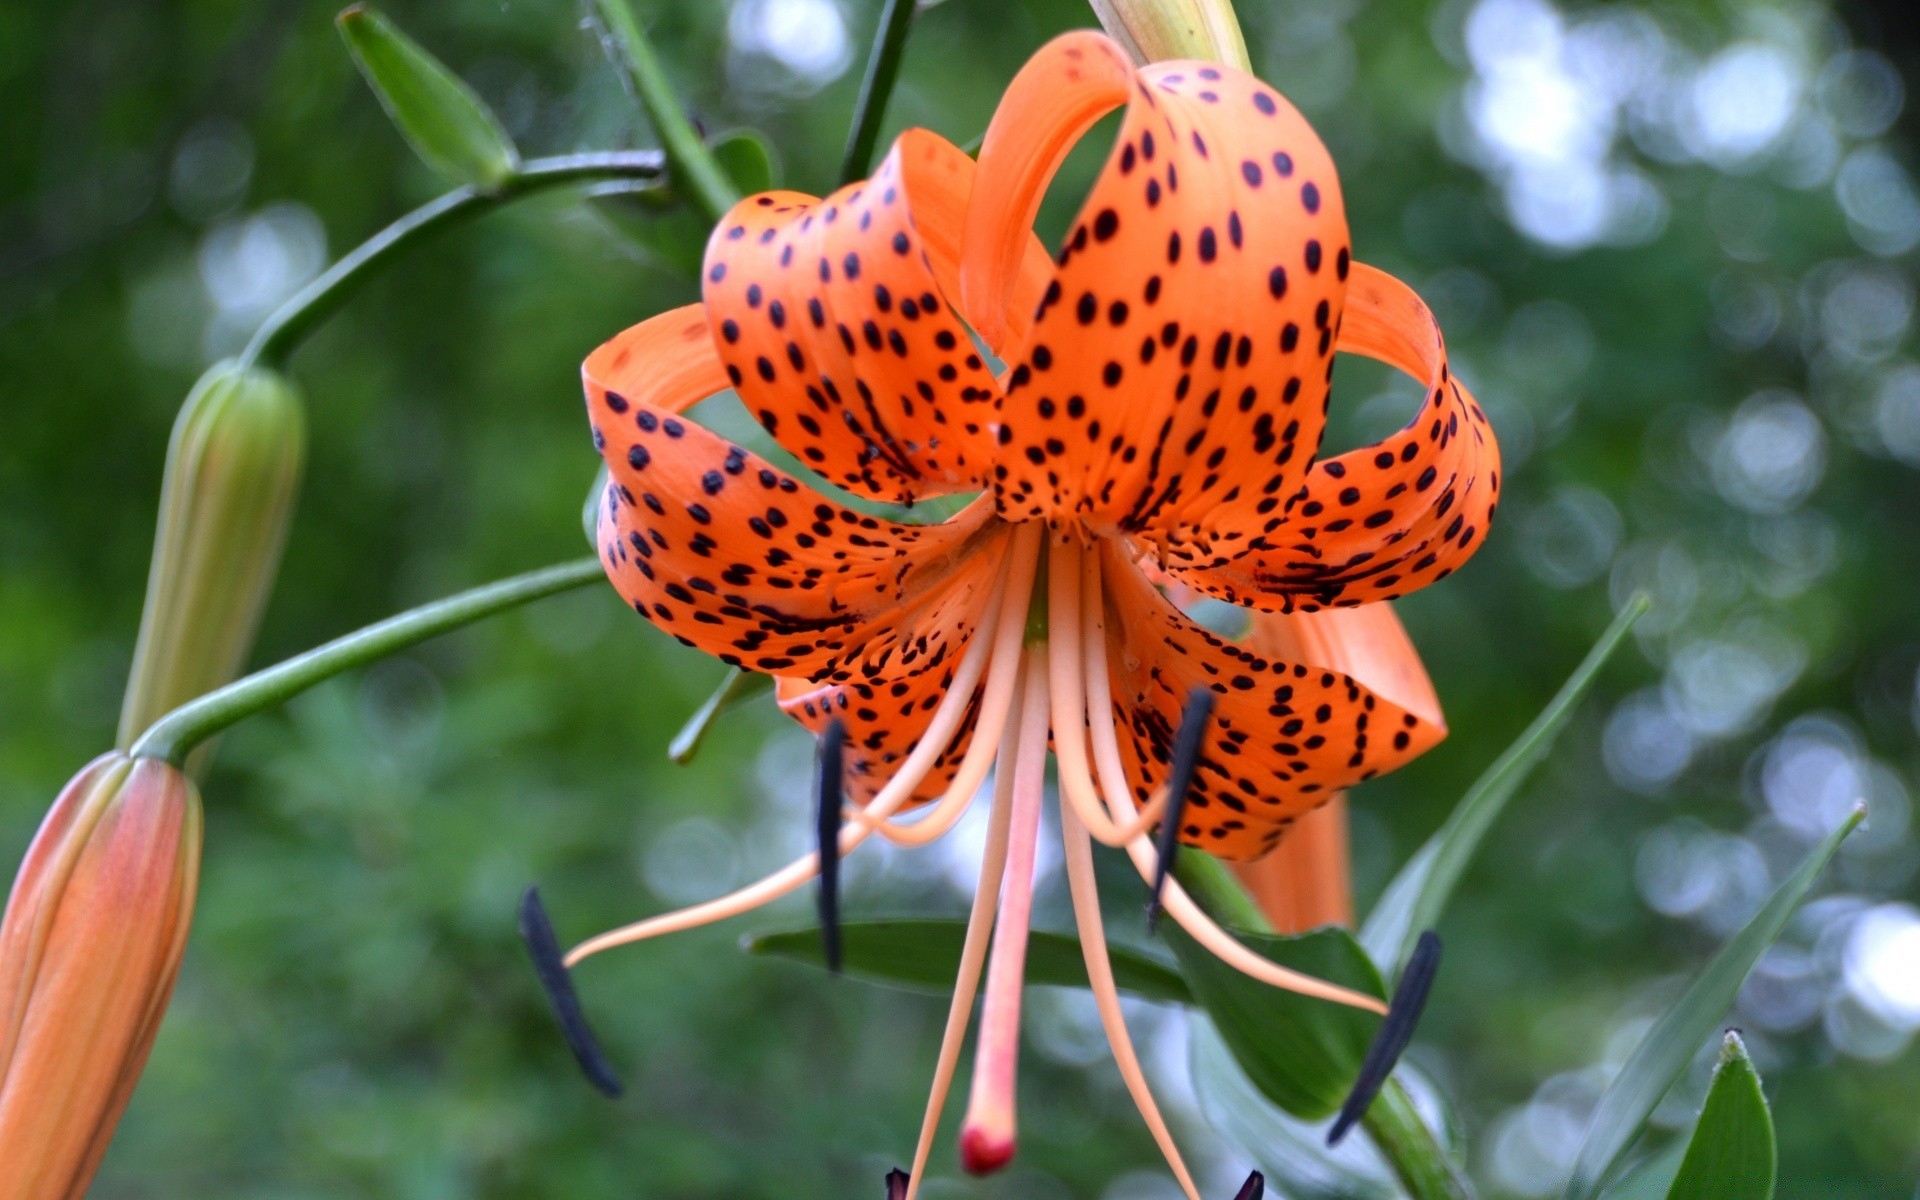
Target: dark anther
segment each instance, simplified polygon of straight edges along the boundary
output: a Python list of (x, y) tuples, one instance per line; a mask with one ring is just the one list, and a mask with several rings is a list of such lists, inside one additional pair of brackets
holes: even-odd
[(836, 718), (830, 721), (821, 735), (817, 795), (817, 831), (819, 868), (817, 903), (824, 954), (828, 968), (837, 973), (841, 967), (841, 944), (839, 914), (839, 894), (840, 836), (843, 809), (845, 728), (841, 720)]
[(1387, 1014), (1365, 1056), (1355, 1084), (1327, 1135), (1328, 1146), (1336, 1145), (1362, 1117), (1390, 1075), (1410, 1041), (1434, 982), (1441, 956), (1441, 940), (1431, 930), (1421, 934), (1401, 976)]
[(600, 1049), (591, 1028), (587, 1022), (552, 928), (536, 887), (529, 886), (524, 895), (519, 910), (519, 930), (532, 958), (534, 967), (567, 1042), (582, 1070), (595, 1087), (609, 1097), (620, 1097), (623, 1088), (611, 1064)]
[(1214, 693), (1206, 687), (1196, 687), (1189, 694), (1176, 735), (1167, 785), (1168, 793), (1158, 838), (1156, 871), (1148, 901), (1147, 916), (1149, 932), (1157, 925), (1163, 890), (1177, 852), (1184, 810), (1214, 700)]
[(910, 1178), (906, 1172), (896, 1168), (889, 1171), (886, 1177), (887, 1191), (887, 1200), (904, 1200), (907, 1195)]
[(1236, 1195), (1235, 1200), (1262, 1200), (1265, 1189), (1264, 1177), (1258, 1170), (1251, 1172), (1244, 1184)]

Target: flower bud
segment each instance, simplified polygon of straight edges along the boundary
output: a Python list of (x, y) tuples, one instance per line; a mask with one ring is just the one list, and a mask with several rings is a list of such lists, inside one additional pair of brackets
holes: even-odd
[(132, 759), (116, 750), (91, 762), (63, 789), (26, 853), (0, 923), (0, 1165), (0, 1200), (63, 1200), (84, 1195), (151, 1048), (179, 967), (194, 904), (202, 833), (201, 804), (195, 786), (180, 770), (158, 759)]
[(520, 168), (518, 151), (494, 114), (468, 85), (378, 11), (358, 2), (340, 13), (336, 22), (359, 69), (400, 132), (428, 166), (455, 181), (482, 189), (498, 188), (508, 182)]
[(305, 451), (305, 418), (299, 394), (290, 381), (271, 371), (228, 361), (210, 368), (184, 402), (170, 441), (142, 625), (120, 721), (116, 745), (126, 750), (148, 725), (174, 707), (231, 681), (244, 663), (273, 584), (292, 511)]
[(1245, 70), (1250, 67), (1247, 49), (1230, 0), (1090, 0), (1105, 31), (1129, 50), (1136, 62), (1145, 63), (1176, 59), (1216, 61)]

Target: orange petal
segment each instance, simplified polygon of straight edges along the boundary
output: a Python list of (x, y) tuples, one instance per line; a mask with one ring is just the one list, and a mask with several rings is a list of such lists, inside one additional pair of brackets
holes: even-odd
[(965, 154), (933, 134), (917, 131), (902, 137), (871, 180), (850, 185), (822, 201), (794, 192), (767, 193), (743, 200), (716, 228), (707, 248), (704, 293), (712, 333), (727, 374), (747, 407), (782, 445), (838, 486), (895, 502), (983, 487), (989, 463), (1000, 389), (944, 293), (941, 279), (954, 280), (958, 226), (977, 168)]
[[(968, 642), (965, 630), (978, 627), (982, 615), (976, 610), (933, 615), (924, 624), (925, 650), (915, 661), (880, 674), (839, 683), (818, 683), (791, 676), (778, 679), (775, 696), (781, 709), (812, 732), (821, 733), (830, 719), (839, 716), (846, 728), (845, 782), (850, 802), (861, 807), (878, 794), (920, 742), (952, 685)], [(964, 717), (926, 777), (906, 803), (914, 806), (944, 796), (972, 739), (980, 710), (978, 688)], [(1004, 545), (976, 556), (964, 570), (983, 573), (990, 579), (997, 570)], [(955, 590), (955, 604), (984, 592)]]
[(1196, 686), (1210, 687), (1216, 695), (1214, 714), (1184, 818), (1183, 840), (1226, 858), (1251, 860), (1273, 848), (1286, 826), (1342, 789), (1408, 762), (1433, 733), (1422, 718), (1345, 671), (1259, 652), (1221, 639), (1184, 618), (1118, 551), (1109, 546), (1101, 561), (1115, 710), (1136, 799), (1143, 802), (1166, 773), (1173, 736), (1189, 691)]
[[(1017, 77), (988, 132), (970, 221), (962, 287), (969, 299), (996, 286), (1012, 259), (1008, 248), (1064, 154), (1095, 117), (1124, 101), (1127, 107), (1119, 138), (1073, 227), (1027, 344), (1011, 357), (995, 491), (1003, 513), (1014, 518), (1077, 516), (1097, 532), (1184, 529), (1221, 504), (1280, 505), (1300, 487), (1321, 434), (1333, 339), (1341, 319), (1350, 261), (1342, 198), (1331, 158), (1305, 119), (1265, 83), (1232, 68), (1200, 63), (1163, 63), (1134, 73), (1117, 45), (1099, 35), (1079, 33), (1050, 42)], [(1221, 540), (1230, 544), (1246, 535), (1233, 528)]]
[(991, 569), (957, 569), (995, 537), (989, 512), (980, 504), (941, 526), (907, 526), (881, 521), (838, 504), (759, 458), (675, 414), (726, 384), (698, 305), (667, 312), (625, 332), (589, 357), (584, 370), (593, 435), (611, 471), (599, 522), (601, 558), (614, 585), (635, 609), (668, 632), (736, 666), (834, 680), (873, 677), (909, 667), (930, 652), (931, 636), (964, 638), (993, 581)]
[(1272, 852), (1257, 861), (1233, 863), (1230, 868), (1277, 931), (1284, 934), (1300, 933), (1326, 925), (1351, 926), (1353, 919), (1346, 797), (1338, 793), (1322, 807), (1300, 815)]
[(1351, 607), (1287, 614), (1254, 614), (1246, 642), (1248, 648), (1264, 656), (1338, 670), (1355, 678), (1377, 695), (1393, 703), (1421, 721), (1422, 732), (1413, 737), (1413, 754), (1423, 753), (1444, 738), (1447, 729), (1438, 698), (1418, 652), (1391, 605), (1384, 602)]
[(1212, 557), (1199, 545), (1169, 548), (1168, 571), (1197, 589), (1243, 605), (1274, 611), (1357, 604), (1398, 597), (1444, 577), (1464, 563), (1482, 542), (1498, 505), (1500, 452), (1485, 414), (1448, 368), (1440, 330), (1426, 306), (1405, 284), (1376, 269), (1356, 264), (1339, 348), (1381, 360), (1424, 382), (1427, 399), (1411, 424), (1377, 444), (1315, 464), (1305, 484), (1282, 513), (1264, 517), (1243, 507), (1219, 510), (1212, 519), (1219, 527), (1238, 525), (1258, 538), (1258, 548), (1235, 558)]

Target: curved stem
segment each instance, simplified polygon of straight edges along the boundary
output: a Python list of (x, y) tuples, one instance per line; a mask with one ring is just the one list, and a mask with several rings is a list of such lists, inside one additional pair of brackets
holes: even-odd
[(1474, 1195), (1398, 1080), (1389, 1079), (1362, 1119), (1363, 1126), (1412, 1200), (1469, 1200)]
[(918, 5), (918, 0), (886, 0), (849, 133), (841, 167), (840, 182), (846, 184), (867, 176), (890, 95), (896, 81), (905, 45)]
[(486, 191), (468, 185), (445, 194), (392, 223), (330, 267), (267, 318), (240, 356), (244, 364), (282, 365), (300, 341), (364, 285), (375, 273), (433, 233), (522, 198), (563, 185), (587, 182), (658, 179), (662, 158), (657, 151), (589, 153), (531, 160), (500, 186)]
[(710, 222), (717, 224), (741, 197), (718, 163), (682, 107), (627, 0), (596, 0), (595, 6), (637, 94), (661, 141), (674, 183), (684, 186)]
[(430, 638), (481, 619), (604, 578), (598, 558), (585, 558), (501, 580), (423, 605), (341, 637), (191, 701), (156, 721), (132, 746), (131, 756), (164, 759), (177, 765), (197, 745), (250, 715), (283, 702), (316, 684), (345, 671), (384, 658)]

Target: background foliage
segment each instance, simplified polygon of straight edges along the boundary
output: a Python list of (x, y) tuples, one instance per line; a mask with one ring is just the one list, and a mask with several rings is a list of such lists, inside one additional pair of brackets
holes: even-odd
[[(1681, 980), (1857, 798), (1873, 817), (1744, 992), (1736, 1013), (1776, 1107), (1783, 1198), (1906, 1197), (1920, 1168), (1918, 843), (1909, 823), (1916, 726), (1920, 366), (1909, 360), (1919, 222), (1898, 30), (1816, 3), (1560, 6), (1536, 0), (1245, 4), (1256, 68), (1310, 113), (1341, 164), (1358, 254), (1416, 282), (1500, 431), (1509, 466), (1503, 519), (1470, 569), (1402, 605), (1446, 704), (1454, 735), (1428, 759), (1356, 797), (1356, 879), (1368, 898), (1543, 701), (1633, 588), (1657, 602), (1555, 756), (1516, 803), (1448, 916), (1449, 962), (1415, 1058), (1459, 1102), (1486, 1190), (1518, 1198), (1557, 1190), (1605, 1078)], [(518, 890), (538, 879), (566, 936), (718, 892), (804, 846), (806, 742), (763, 706), (721, 726), (692, 767), (669, 765), (664, 745), (720, 673), (592, 590), (438, 643), (235, 731), (208, 785), (207, 877), (181, 990), (95, 1196), (865, 1196), (912, 1143), (944, 1004), (737, 953), (738, 926), (699, 932), (594, 962), (580, 980), (633, 1094), (612, 1106), (583, 1086), (555, 1035), (511, 929)], [(59, 781), (109, 741), (137, 621), (167, 426), (192, 379), (329, 259), (436, 191), (356, 75), (322, 2), (38, 5), (0, 3), (0, 266), (0, 860), (15, 861)], [(578, 507), (594, 465), (580, 417), (577, 362), (609, 333), (695, 293), (675, 254), (642, 250), (591, 205), (555, 194), (450, 235), (372, 286), (294, 359), (311, 404), (312, 465), (259, 662), (468, 583), (581, 552)], [(708, 131), (756, 126), (776, 144), (790, 186), (830, 187), (877, 5), (851, 0), (643, 4), (673, 76)], [(391, 15), (477, 87), (528, 155), (649, 144), (651, 135), (571, 2), (392, 6)], [(1169, 1195), (1080, 994), (1035, 992), (1019, 1166), (985, 1184), (948, 1180), (928, 1195), (1139, 1198)], [(1069, 0), (948, 0), (921, 15), (887, 128), (921, 123), (963, 142), (983, 128), (999, 88), (1042, 38), (1091, 19)], [(955, 848), (851, 863), (851, 914), (958, 912), (966, 837)], [(1336, 389), (1346, 442), (1391, 428), (1411, 398), (1355, 364)], [(1158, 1078), (1178, 1094), (1186, 1036), (1171, 1011), (1143, 1007)], [(1216, 1192), (1230, 1195), (1245, 1162), (1188, 1114)], [(1698, 1108), (1712, 1047), (1669, 1108), (1676, 1124)], [(752, 928), (804, 923), (803, 896)], [(1064, 888), (1053, 882), (1040, 911), (1064, 926)]]

